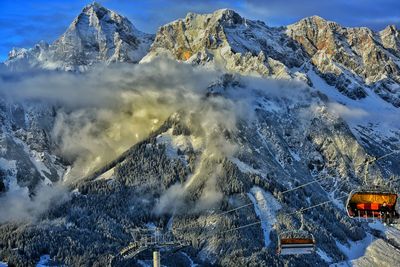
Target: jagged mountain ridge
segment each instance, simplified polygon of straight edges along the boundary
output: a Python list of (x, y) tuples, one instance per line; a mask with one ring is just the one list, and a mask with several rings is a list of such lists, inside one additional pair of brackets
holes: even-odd
[(128, 19), (112, 11), (105, 8), (99, 4), (94, 3), (85, 7), (79, 15), (74, 20), (63, 35), (50, 45), (44, 42), (39, 42), (34, 48), (28, 49), (14, 49), (9, 53), (9, 57), (5, 64), (11, 68), (21, 68), (29, 66), (38, 68), (51, 69), (57, 69), (71, 71), (83, 71), (92, 65), (99, 63), (125, 62), (132, 63), (137, 63), (147, 52), (153, 40), (153, 35), (142, 32), (136, 29)]
[(174, 58), (199, 64), (205, 64), (210, 61), (227, 70), (247, 74), (253, 74), (282, 79), (296, 79), (309, 82), (307, 72), (312, 68), (327, 82), (352, 99), (360, 99), (375, 93), (396, 107), (400, 106), (399, 94), (400, 68), (399, 31), (393, 24), (378, 33), (366, 28), (346, 28), (317, 16), (306, 18), (286, 27), (268, 27), (263, 21), (253, 21), (242, 17), (233, 10), (223, 9), (210, 14), (201, 14), (189, 13), (186, 18), (175, 21), (161, 27), (155, 36), (140, 32), (125, 18), (95, 3), (85, 7), (63, 35), (51, 45), (41, 42), (31, 49), (13, 49), (9, 54), (9, 58), (5, 63), (10, 67), (33, 66), (43, 68), (83, 71), (95, 63), (127, 62), (136, 63), (145, 57), (143, 61), (147, 61), (161, 54), (169, 54)]
[(227, 70), (244, 74), (254, 74), (272, 78), (308, 80), (307, 72), (312, 68), (327, 82), (352, 99), (360, 99), (375, 92), (381, 97), (395, 106), (399, 107), (400, 60), (399, 55), (399, 32), (395, 26), (389, 26), (383, 31), (376, 33), (367, 28), (345, 28), (336, 23), (327, 21), (317, 16), (309, 17), (289, 26), (276, 28), (266, 26), (262, 21), (253, 21), (243, 18), (233, 10), (223, 9), (210, 14), (198, 14), (190, 13), (184, 18), (170, 23), (160, 28), (148, 55), (143, 60), (145, 61), (162, 54), (167, 54), (179, 60), (188, 60), (196, 64), (217, 64)]
[(174, 58), (180, 60), (203, 64), (209, 63), (220, 65), (229, 71), (235, 71), (242, 74), (256, 74), (276, 78), (293, 78), (294, 74), (285, 64), (291, 67), (301, 67), (304, 57), (302, 50), (294, 51), (290, 48), (293, 44), (289, 38), (285, 38), (278, 29), (269, 27), (260, 21), (253, 21), (245, 19), (232, 10), (223, 9), (210, 14), (201, 14), (189, 13), (185, 19), (181, 19), (160, 27), (149, 53), (142, 61), (147, 61), (159, 55), (168, 54)]
[[(376, 33), (369, 29), (364, 27), (360, 28), (345, 28), (334, 22), (327, 21), (319, 17), (315, 16), (303, 20), (287, 27), (286, 33), (295, 40), (300, 43), (309, 56), (312, 63), (329, 83), (338, 87), (339, 82), (342, 86), (337, 89), (342, 91), (351, 90), (354, 94), (348, 95), (353, 98), (362, 98), (367, 92), (365, 87), (368, 86), (384, 99), (389, 102), (398, 107), (400, 106), (398, 96), (400, 77), (399, 60), (398, 35), (399, 33), (393, 25), (380, 32)], [(331, 81), (332, 77), (338, 81)]]

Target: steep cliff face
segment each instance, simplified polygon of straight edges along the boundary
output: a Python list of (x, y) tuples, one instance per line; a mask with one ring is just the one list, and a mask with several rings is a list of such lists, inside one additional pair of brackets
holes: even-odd
[(65, 33), (51, 45), (41, 42), (31, 49), (13, 49), (9, 54), (9, 59), (4, 63), (12, 68), (16, 69), (29, 66), (47, 69), (57, 69), (71, 71), (83, 71), (92, 65), (99, 63), (107, 63), (120, 62), (137, 63), (147, 52), (153, 40), (153, 35), (144, 33), (136, 29), (128, 19), (112, 11), (107, 9), (96, 3), (86, 6), (70, 25)]
[(38, 185), (50, 185), (59, 181), (62, 177), (67, 168), (66, 163), (57, 156), (57, 146), (53, 141), (51, 137), (51, 133), (55, 118), (55, 110), (48, 105), (41, 103), (24, 103), (8, 103), (2, 100), (0, 103), (0, 120), (1, 124), (0, 131), (0, 180), (4, 187), (2, 191), (8, 191), (12, 192), (21, 188), (27, 188), (27, 194), (31, 194)]

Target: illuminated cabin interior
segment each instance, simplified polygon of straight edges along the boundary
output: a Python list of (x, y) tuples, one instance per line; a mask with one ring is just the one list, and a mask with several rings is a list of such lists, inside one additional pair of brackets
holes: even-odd
[(378, 219), (382, 217), (382, 212), (386, 212), (390, 213), (393, 219), (399, 219), (399, 214), (396, 210), (397, 194), (393, 192), (375, 191), (369, 191), (355, 190), (350, 193), (347, 203), (347, 211), (349, 216), (353, 218), (359, 217), (362, 218), (374, 218)]

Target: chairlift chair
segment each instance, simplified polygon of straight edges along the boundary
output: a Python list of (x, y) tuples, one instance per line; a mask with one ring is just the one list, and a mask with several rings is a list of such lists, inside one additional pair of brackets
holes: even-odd
[(312, 234), (302, 230), (298, 230), (294, 231), (287, 231), (279, 234), (278, 239), (278, 244), (277, 255), (292, 255), (311, 254), (315, 251), (316, 247), (316, 243), (313, 235)]

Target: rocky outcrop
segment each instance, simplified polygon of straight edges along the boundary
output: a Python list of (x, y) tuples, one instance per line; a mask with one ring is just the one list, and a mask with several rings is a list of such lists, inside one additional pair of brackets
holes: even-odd
[(142, 61), (148, 61), (155, 57), (162, 55), (167, 55), (182, 61), (190, 62), (194, 64), (215, 65), (223, 68), (231, 72), (238, 72), (244, 74), (259, 75), (282, 79), (289, 79), (301, 77), (294, 71), (290, 70), (290, 67), (301, 66), (303, 57), (303, 53), (300, 48), (294, 53), (291, 47), (294, 43), (278, 29), (267, 27), (263, 22), (247, 20), (232, 10), (226, 9), (220, 9), (211, 14), (200, 14), (190, 13), (183, 19), (178, 20), (161, 27), (158, 32), (149, 53)]
[[(317, 16), (313, 16), (302, 20), (294, 24), (287, 27), (287, 34), (299, 43), (307, 53), (312, 63), (316, 68), (329, 83), (336, 86), (339, 90), (354, 99), (365, 97), (367, 93), (365, 88), (371, 86), (377, 88), (376, 92), (383, 97), (385, 91), (375, 86), (377, 82), (381, 82), (385, 80), (400, 82), (400, 69), (398, 63), (399, 58), (389, 50), (385, 49), (395, 47), (395, 35), (386, 30), (380, 36), (384, 36), (381, 41), (378, 34), (367, 28), (345, 28), (336, 23), (325, 20)], [(384, 97), (396, 106), (399, 102), (394, 95), (391, 99)]]
[(379, 35), (381, 39), (383, 45), (386, 49), (390, 49), (392, 53), (397, 54), (399, 57), (400, 49), (400, 32), (395, 25), (389, 25), (383, 30), (379, 32)]
[(399, 95), (400, 69), (399, 65), (400, 59), (398, 54), (399, 34), (395, 26), (390, 26), (378, 34), (367, 28), (346, 28), (317, 16), (309, 17), (289, 26), (277, 28), (269, 27), (262, 22), (245, 19), (232, 10), (224, 9), (210, 14), (198, 14), (190, 13), (183, 19), (178, 20), (161, 27), (158, 32), (149, 53), (142, 61), (148, 61), (157, 56), (164, 55), (194, 64), (201, 64), (224, 69), (230, 72), (282, 79), (293, 79), (305, 81), (309, 84), (308, 71), (314, 71), (330, 85), (336, 87), (338, 91), (354, 100), (364, 98), (369, 94), (377, 93), (380, 97), (397, 107), (400, 105)]

